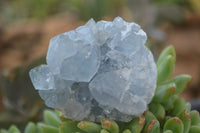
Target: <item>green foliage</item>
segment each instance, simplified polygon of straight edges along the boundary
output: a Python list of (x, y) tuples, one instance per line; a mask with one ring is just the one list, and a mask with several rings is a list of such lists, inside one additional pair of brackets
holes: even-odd
[(119, 127), (117, 123), (115, 121), (104, 118), (104, 119), (101, 120), (102, 127), (105, 129), (106, 129), (111, 133), (119, 133)]
[(182, 122), (178, 117), (175, 117), (168, 119), (164, 125), (163, 130), (164, 131), (170, 130), (175, 133), (183, 133), (184, 129), (184, 127)]
[(140, 133), (142, 130), (144, 126), (145, 122), (145, 117), (146, 116), (142, 115), (141, 116), (132, 120), (128, 125), (128, 129), (130, 129), (131, 133)]
[(14, 125), (13, 125), (9, 128), (8, 132), (11, 133), (20, 133), (19, 129)]
[(30, 122), (29, 122), (26, 127), (24, 131), (24, 133), (35, 133), (36, 131), (36, 125), (34, 123)]
[(188, 3), (188, 1), (186, 0), (153, 0), (151, 1), (157, 5), (173, 5), (182, 6), (186, 6)]
[(176, 91), (176, 87), (175, 83), (170, 83), (162, 85), (158, 87), (157, 87), (153, 100), (153, 101), (158, 103), (163, 102), (169, 98), (173, 95), (174, 95)]
[(184, 127), (184, 133), (188, 133), (191, 125), (191, 120), (189, 112), (186, 108), (179, 116), (179, 117), (183, 123)]
[(49, 125), (51, 125), (56, 127), (60, 125), (61, 123), (61, 121), (55, 113), (51, 111), (45, 110), (44, 113), (44, 122)]
[(90, 133), (99, 133), (101, 130), (101, 126), (95, 123), (87, 121), (83, 121), (79, 122), (77, 126), (79, 126), (77, 127), (84, 131)]
[(69, 12), (77, 16), (82, 20), (87, 20), (91, 18), (95, 18), (93, 19), (98, 20), (106, 16), (116, 16), (120, 11), (122, 7), (126, 5), (126, 0), (61, 0), (63, 1), (55, 0), (10, 0), (3, 2), (0, 1), (0, 9), (2, 20), (3, 20), (5, 24), (9, 22), (11, 22), (16, 19), (24, 19), (31, 18), (44, 19), (49, 16), (52, 15), (59, 13), (65, 12)]
[(200, 15), (200, 1), (198, 0), (188, 0), (190, 4), (192, 9), (198, 14)]
[(159, 121), (161, 124), (164, 119), (166, 114), (166, 113), (164, 108), (161, 104), (157, 103), (151, 103), (149, 106), (149, 110), (154, 114)]
[(166, 48), (161, 54), (157, 62), (157, 73), (158, 71), (157, 84), (159, 85), (161, 84), (170, 78), (174, 70), (174, 69), (176, 58), (175, 50), (174, 50), (173, 46), (170, 46)]
[[(179, 97), (178, 94), (182, 92), (186, 87), (191, 80), (191, 77), (187, 75), (181, 75), (171, 79), (168, 79), (171, 75), (166, 74), (166, 70), (160, 68), (159, 72), (161, 73), (159, 81), (158, 85), (156, 89), (155, 95), (148, 107), (148, 110), (143, 113), (140, 117), (135, 118), (131, 121), (127, 123), (117, 122), (105, 118), (101, 120), (101, 123), (96, 123), (87, 121), (83, 121), (77, 122), (64, 117), (61, 112), (57, 111), (45, 110), (43, 116), (45, 121), (35, 124), (31, 122), (25, 127), (24, 133), (200, 133), (200, 121), (199, 112), (195, 111), (196, 110), (191, 111), (191, 107), (190, 103), (186, 103), (185, 100)], [(174, 49), (171, 45), (170, 47), (166, 48), (159, 59), (157, 63), (157, 67), (163, 67), (167, 68), (170, 73), (174, 67), (166, 67), (167, 64), (172, 63), (171, 66), (174, 66), (175, 60), (175, 53)], [(20, 133), (16, 126), (12, 126), (7, 130), (1, 128), (0, 133)], [(168, 62), (168, 57), (173, 58), (173, 62)]]
[(176, 94), (178, 94), (185, 90), (190, 83), (191, 81), (191, 76), (187, 75), (183, 75), (185, 74), (181, 75), (180, 75), (176, 77), (169, 81), (169, 82), (177, 84), (176, 85)]
[(72, 7), (78, 10), (79, 16), (82, 20), (87, 20), (91, 18), (91, 17), (95, 19), (96, 20), (98, 20), (105, 16), (112, 15), (118, 15), (116, 14), (120, 11), (120, 7), (121, 8), (125, 5), (126, 1), (127, 0), (68, 0), (69, 2), (69, 7)]
[(195, 111), (191, 111), (190, 113), (191, 121), (191, 125), (198, 125), (200, 122), (199, 116), (199, 112), (194, 110)]
[[(59, 4), (57, 0), (16, 0), (12, 1), (7, 1), (2, 3), (2, 7), (1, 5), (0, 7), (2, 10), (1, 12), (6, 16), (2, 16), (9, 21), (10, 21), (14, 19), (21, 18), (40, 18), (40, 19), (55, 13), (59, 10), (58, 9), (57, 5)], [(5, 18), (8, 17), (10, 18)]]

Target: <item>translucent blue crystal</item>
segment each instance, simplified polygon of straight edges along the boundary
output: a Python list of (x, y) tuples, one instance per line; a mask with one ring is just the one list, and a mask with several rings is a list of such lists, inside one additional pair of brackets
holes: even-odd
[(66, 117), (76, 120), (83, 120), (98, 121), (102, 118), (109, 118), (114, 120), (128, 122), (133, 118), (142, 114), (147, 108), (148, 103), (152, 100), (156, 86), (157, 74), (156, 66), (151, 52), (144, 45), (147, 38), (146, 34), (136, 23), (129, 23), (118, 17), (111, 22), (107, 21), (100, 21), (96, 23), (93, 19), (89, 20), (84, 26), (80, 26), (75, 30), (61, 34), (51, 39), (47, 55), (47, 65), (42, 65), (38, 67), (34, 68), (30, 71), (30, 76), (34, 86), (38, 90), (41, 97), (45, 102), (47, 106), (63, 111)]

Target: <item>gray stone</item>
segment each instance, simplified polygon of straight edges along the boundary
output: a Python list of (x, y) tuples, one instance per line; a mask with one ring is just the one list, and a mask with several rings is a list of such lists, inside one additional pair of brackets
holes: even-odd
[(61, 110), (68, 118), (76, 120), (82, 120), (99, 121), (104, 117), (115, 120), (127, 122), (143, 113), (147, 108), (147, 106), (153, 97), (156, 86), (157, 74), (156, 66), (152, 54), (144, 45), (147, 39), (146, 33), (136, 23), (129, 23), (118, 17), (111, 22), (105, 21), (100, 21), (96, 23), (93, 19), (89, 20), (86, 25), (78, 27), (76, 30), (70, 31), (59, 35), (51, 39), (47, 55), (47, 65), (42, 65), (31, 70), (30, 72), (30, 76), (34, 86), (38, 91), (47, 106)]
[(54, 89), (54, 78), (52, 74), (47, 65), (42, 65), (37, 67), (36, 67), (29, 72), (30, 77), (34, 86), (36, 90), (49, 90)]

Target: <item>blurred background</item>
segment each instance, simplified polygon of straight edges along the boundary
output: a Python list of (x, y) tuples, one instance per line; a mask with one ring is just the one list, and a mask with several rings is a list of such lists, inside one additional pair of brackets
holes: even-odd
[(162, 49), (168, 45), (174, 45), (177, 53), (177, 58), (174, 76), (183, 73), (191, 75), (193, 80), (188, 89), (180, 95), (188, 101), (200, 98), (200, 0), (61, 0), (0, 0), (0, 127), (4, 127), (7, 128), (11, 123), (15, 123), (22, 128), (25, 123), (30, 120), (35, 121), (40, 120), (41, 112), (45, 107), (42, 101), (33, 87), (30, 81), (28, 74), (29, 70), (34, 67), (45, 62), (45, 57), (48, 47), (50, 38), (67, 31), (72, 30), (81, 25), (82, 25), (91, 18), (93, 18), (97, 21), (102, 19), (107, 20), (113, 20), (114, 17), (119, 16), (123, 17), (126, 21), (133, 21), (139, 24), (148, 33), (148, 40), (147, 45), (153, 51), (156, 60)]

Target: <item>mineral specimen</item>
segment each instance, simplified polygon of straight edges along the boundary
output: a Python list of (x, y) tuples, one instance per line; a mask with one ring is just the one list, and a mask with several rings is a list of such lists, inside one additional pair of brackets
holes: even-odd
[(47, 106), (63, 111), (66, 117), (76, 120), (83, 120), (98, 121), (102, 118), (109, 118), (114, 120), (128, 122), (134, 117), (141, 115), (147, 108), (147, 104), (151, 101), (156, 87), (157, 73), (156, 66), (151, 52), (144, 45), (147, 38), (146, 34), (136, 23), (129, 23), (118, 17), (111, 22), (107, 21), (100, 21), (96, 23), (93, 19), (89, 20), (87, 24), (79, 27), (75, 30), (61, 34), (51, 39), (47, 55), (47, 65), (42, 65), (35, 68), (30, 71), (30, 76), (34, 86), (38, 90), (41, 97), (45, 102)]

